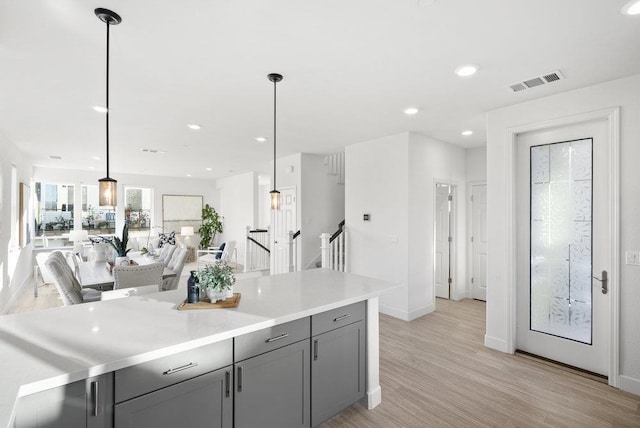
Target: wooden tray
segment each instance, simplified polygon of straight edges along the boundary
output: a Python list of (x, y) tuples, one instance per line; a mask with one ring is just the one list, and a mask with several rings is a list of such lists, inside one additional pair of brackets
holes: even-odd
[(240, 293), (234, 293), (232, 298), (228, 298), (222, 301), (218, 301), (215, 303), (211, 303), (208, 298), (205, 298), (196, 303), (187, 303), (187, 299), (177, 307), (177, 310), (207, 309), (226, 308), (234, 308), (238, 307), (241, 295)]

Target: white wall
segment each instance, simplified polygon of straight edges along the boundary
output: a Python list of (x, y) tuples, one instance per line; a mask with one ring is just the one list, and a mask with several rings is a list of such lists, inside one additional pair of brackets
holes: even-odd
[[(457, 233), (455, 287), (452, 291), (452, 298), (463, 296), (466, 279), (465, 254), (465, 213), (463, 202), (465, 198), (465, 150), (415, 133), (405, 133), (347, 146), (346, 155), (345, 213), (350, 243), (349, 249), (350, 271), (398, 283), (402, 286), (392, 294), (383, 296), (379, 305), (382, 312), (407, 320), (413, 319), (435, 310), (434, 291), (434, 213), (435, 199), (434, 192), (436, 180), (457, 185)], [(371, 222), (364, 222), (361, 218), (364, 213), (371, 213)]]
[(301, 269), (310, 268), (315, 268), (315, 261), (320, 257), (320, 243), (319, 234), (324, 233), (332, 233), (336, 231), (345, 214), (344, 207), (345, 195), (344, 190), (345, 186), (336, 183), (336, 176), (327, 175), (328, 169), (324, 163), (325, 155), (302, 154), (301, 161), (301, 185), (298, 199), (301, 209), (301, 217), (298, 223), (301, 231), (300, 240)]
[[(621, 106), (620, 149), (620, 252), (623, 257), (626, 250), (640, 250), (640, 226), (638, 219), (640, 212), (640, 183), (637, 164), (640, 157), (640, 75), (629, 77), (493, 111), (488, 114), (488, 149), (487, 153), (489, 249), (486, 344), (491, 347), (510, 352), (508, 344), (512, 342), (512, 296), (510, 292), (510, 278), (504, 274), (510, 271), (509, 260), (513, 257), (509, 252), (510, 245), (504, 232), (513, 222), (513, 213), (506, 210), (510, 183), (506, 182), (510, 161), (505, 157), (509, 143), (507, 136), (507, 128), (556, 119), (617, 106)], [(640, 324), (640, 313), (638, 306), (640, 299), (640, 267), (625, 265), (623, 259), (620, 264), (619, 292), (620, 298), (620, 387), (640, 395), (640, 336), (637, 332)]]
[(482, 147), (466, 149), (465, 151), (466, 157), (466, 179), (467, 183), (482, 182), (486, 181), (487, 177), (487, 150), (486, 146), (482, 146)]
[(258, 218), (257, 194), (258, 190), (258, 178), (257, 174), (253, 172), (242, 174), (218, 180), (216, 185), (220, 193), (220, 208), (218, 211), (220, 215), (224, 216), (223, 233), (218, 242), (236, 240), (236, 245), (238, 262), (244, 265), (244, 255), (246, 243), (246, 226), (254, 227), (257, 224)]
[[(12, 236), (12, 229), (19, 234), (19, 229), (17, 225), (12, 228), (12, 219), (18, 219), (18, 212), (12, 214), (12, 190), (18, 195), (20, 181), (30, 186), (31, 171), (31, 164), (13, 144), (0, 133), (0, 314), (5, 313), (9, 308), (23, 284), (31, 277), (33, 264), (32, 253), (32, 243), (22, 248), (18, 248), (19, 240), (19, 235)], [(12, 189), (12, 164), (16, 165), (17, 177), (16, 187)], [(19, 198), (17, 208), (19, 208)]]
[[(384, 313), (408, 320), (408, 242), (409, 164), (409, 137), (406, 133), (346, 146), (345, 151), (345, 222), (348, 232), (349, 245), (348, 252), (350, 272), (390, 281), (401, 285), (392, 293), (381, 296), (379, 309)], [(371, 214), (371, 220), (367, 222), (362, 220), (365, 213)]]

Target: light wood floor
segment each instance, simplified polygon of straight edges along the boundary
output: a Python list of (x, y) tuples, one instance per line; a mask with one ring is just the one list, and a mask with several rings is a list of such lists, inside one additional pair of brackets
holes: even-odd
[(469, 300), (456, 302), (437, 299), (437, 311), (412, 322), (405, 322), (384, 315), (380, 315), (380, 374), (382, 390), (382, 403), (371, 412), (357, 403), (324, 424), (321, 428), (348, 427), (354, 428), (391, 427), (640, 427), (640, 396), (626, 393), (563, 368), (549, 365), (530, 358), (493, 351), (483, 346), (483, 338), (485, 327), (485, 302)]

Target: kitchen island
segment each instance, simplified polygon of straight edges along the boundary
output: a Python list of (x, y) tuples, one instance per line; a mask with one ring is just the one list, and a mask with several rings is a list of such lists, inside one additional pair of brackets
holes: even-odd
[(237, 309), (175, 310), (185, 298), (184, 284), (177, 290), (148, 295), (0, 317), (0, 368), (3, 374), (0, 389), (0, 426), (12, 426), (18, 399), (89, 378), (116, 372), (132, 367), (225, 341), (325, 313), (360, 302), (366, 302), (366, 353), (366, 406), (371, 409), (380, 403), (378, 336), (378, 297), (394, 288), (394, 284), (361, 276), (321, 269), (237, 281), (235, 290), (243, 295)]

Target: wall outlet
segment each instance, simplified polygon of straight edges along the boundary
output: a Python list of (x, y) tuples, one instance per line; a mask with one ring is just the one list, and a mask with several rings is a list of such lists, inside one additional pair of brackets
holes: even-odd
[(640, 266), (640, 251), (626, 251), (625, 254), (626, 265), (635, 265)]

